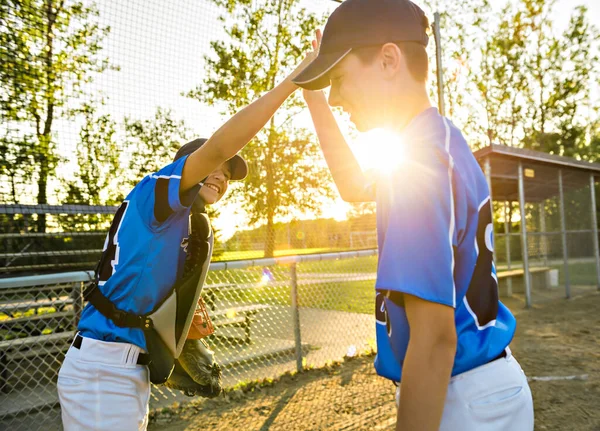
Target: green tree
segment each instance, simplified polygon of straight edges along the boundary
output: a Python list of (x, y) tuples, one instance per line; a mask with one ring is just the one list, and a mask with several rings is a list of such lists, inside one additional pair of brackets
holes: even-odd
[[(61, 201), (66, 204), (91, 205), (115, 205), (122, 200), (121, 176), (122, 170), (120, 163), (120, 158), (122, 151), (116, 140), (116, 124), (108, 114), (99, 114), (97, 105), (92, 102), (86, 102), (71, 114), (76, 117), (82, 117), (84, 121), (80, 129), (75, 154), (77, 163), (77, 167), (72, 179), (62, 181), (62, 190), (65, 196)], [(56, 217), (63, 230), (72, 231), (107, 230), (113, 214), (78, 214)]]
[[(478, 77), (477, 64), (472, 53), (479, 51), (485, 38), (481, 36), (489, 30), (486, 25), (487, 21), (486, 17), (490, 12), (490, 5), (488, 0), (466, 0), (458, 2), (448, 0), (440, 2), (428, 0), (423, 2), (426, 10), (440, 12), (440, 22), (444, 91), (444, 103), (447, 116), (456, 123), (467, 137), (470, 144), (477, 147), (480, 143), (482, 130), (480, 118), (478, 114), (481, 109), (480, 100), (472, 95), (478, 92), (474, 81)], [(430, 94), (434, 105), (438, 103), (437, 89), (438, 85), (437, 79), (436, 48), (432, 31), (428, 48), (430, 59)], [(433, 31), (433, 13), (429, 17)]]
[(599, 59), (597, 50), (598, 30), (591, 25), (587, 16), (587, 8), (580, 6), (573, 11), (568, 27), (561, 37), (548, 38), (550, 24), (542, 22), (533, 26), (538, 34), (537, 39), (546, 43), (537, 42), (533, 51), (531, 73), (532, 81), (529, 87), (533, 89), (529, 102), (531, 123), (524, 143), (526, 147), (550, 153), (585, 159), (590, 142), (590, 135), (593, 119), (585, 114), (594, 110), (594, 104), (591, 98), (590, 89), (598, 77), (598, 72), (594, 69)]
[[(225, 9), (227, 16), (219, 18), (226, 28), (227, 42), (218, 40), (211, 42), (213, 56), (205, 56), (208, 73), (202, 85), (189, 92), (187, 96), (212, 105), (223, 103), (225, 114), (232, 114), (274, 86), (290, 68), (299, 63), (309, 49), (314, 31), (322, 21), (299, 6), (295, 0), (212, 0), (215, 4)], [(303, 102), (297, 96), (291, 97), (243, 152), (250, 164), (249, 178), (237, 190), (244, 208), (249, 216), (249, 224), (266, 223), (264, 257), (273, 257), (275, 238), (275, 219), (291, 214), (292, 210), (318, 215), (323, 199), (332, 196), (330, 177), (322, 161), (318, 145), (305, 130), (294, 127), (291, 120), (303, 107)]]
[[(31, 142), (33, 138), (30, 136), (24, 136), (18, 140), (9, 136), (5, 136), (0, 139), (0, 178), (8, 178), (8, 190), (2, 190), (0, 202), (16, 204), (20, 203), (19, 198), (22, 192), (21, 187), (29, 181), (32, 175), (33, 155), (31, 151), (32, 144)], [(3, 186), (7, 184), (3, 181)]]
[(76, 151), (78, 168), (73, 179), (64, 182), (67, 196), (64, 202), (72, 204), (99, 205), (115, 205), (122, 199), (120, 179), (122, 171), (120, 164), (120, 157), (122, 153), (122, 146), (117, 143), (115, 138), (116, 130), (116, 124), (108, 114), (99, 115), (93, 103), (85, 103), (79, 111), (84, 119), (84, 123), (80, 130)]
[[(56, 119), (65, 113), (65, 107), (83, 95), (86, 86), (96, 74), (109, 68), (109, 61), (100, 55), (102, 41), (109, 31), (109, 27), (103, 27), (97, 22), (98, 11), (94, 3), (69, 0), (0, 0), (0, 56), (3, 60), (0, 69), (2, 81), (0, 93), (0, 108), (2, 112), (2, 127), (13, 142), (31, 143), (22, 138), (28, 135), (35, 136), (30, 153), (33, 157), (37, 187), (37, 204), (48, 203), (48, 183), (57, 165), (55, 126)], [(41, 232), (46, 230), (46, 215), (39, 215), (37, 229)]]
[[(519, 143), (523, 125), (520, 120), (524, 109), (522, 97), (527, 88), (527, 76), (525, 72), (525, 64), (527, 60), (525, 53), (528, 34), (528, 29), (522, 14), (512, 3), (508, 3), (502, 10), (501, 14), (503, 18), (497, 28), (487, 40), (481, 49), (481, 62), (475, 75), (475, 84), (481, 98), (485, 114), (485, 133), (489, 143), (498, 143), (513, 146)], [(482, 26), (485, 21), (481, 20)]]

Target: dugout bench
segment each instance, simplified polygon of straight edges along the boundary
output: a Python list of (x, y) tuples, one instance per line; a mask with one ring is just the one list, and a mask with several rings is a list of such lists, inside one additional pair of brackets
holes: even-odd
[[(524, 268), (501, 271), (497, 273), (499, 296), (511, 297), (514, 293), (521, 294), (525, 293)], [(553, 272), (557, 272), (556, 268), (546, 267), (530, 267), (529, 271), (532, 283), (532, 288), (535, 289), (557, 287), (558, 285), (554, 282), (557, 277), (553, 277)], [(506, 281), (511, 280), (510, 284)]]
[[(217, 307), (217, 300), (225, 294), (235, 297), (235, 292), (242, 291), (249, 288), (246, 286), (241, 286), (234, 283), (220, 283), (205, 286), (202, 293), (202, 296), (209, 310), (209, 314), (214, 325), (215, 329), (220, 328), (242, 328), (244, 332), (243, 341), (247, 344), (251, 344), (251, 326), (254, 318), (259, 311), (269, 308), (269, 306), (264, 304), (222, 304)], [(240, 337), (220, 334), (215, 332), (214, 337), (236, 341)]]

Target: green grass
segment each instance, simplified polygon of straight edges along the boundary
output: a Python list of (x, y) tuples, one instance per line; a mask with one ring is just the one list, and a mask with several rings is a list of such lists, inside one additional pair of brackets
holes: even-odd
[(313, 262), (309, 262), (303, 263), (298, 266), (298, 271), (301, 273), (340, 273), (359, 272), (363, 273), (375, 272), (377, 268), (377, 256), (368, 256), (366, 257), (344, 259), (328, 260)]
[[(315, 308), (357, 313), (372, 313), (374, 309), (375, 292), (374, 287), (374, 280), (356, 281), (337, 281), (333, 282), (325, 280), (309, 284), (299, 284), (298, 289), (298, 301), (300, 307)], [(257, 286), (250, 289), (227, 291), (227, 299), (235, 303), (258, 303), (272, 305), (291, 306), (291, 283), (279, 286), (263, 285), (257, 282)]]
[[(308, 274), (323, 273), (372, 273), (376, 271), (377, 260), (377, 256), (370, 256), (357, 258), (328, 260), (301, 263), (297, 265), (298, 278)], [(260, 281), (262, 277), (263, 267), (257, 266), (240, 269), (229, 270), (213, 270), (208, 273), (207, 284), (228, 283), (256, 283)], [(276, 265), (268, 267), (277, 280), (290, 280), (290, 265)]]
[[(374, 280), (344, 280), (346, 274), (357, 274), (372, 273), (376, 272), (377, 256), (372, 256), (358, 258), (330, 260), (301, 263), (297, 265), (298, 293), (299, 305), (303, 307), (359, 313), (372, 313), (374, 309)], [(239, 289), (229, 289), (218, 294), (220, 300), (232, 303), (259, 303), (273, 305), (291, 306), (291, 278), (289, 265), (277, 265), (269, 267), (275, 281), (282, 285), (275, 286), (271, 283), (262, 281), (263, 273), (263, 267), (255, 267), (223, 271), (209, 271), (207, 284), (215, 284), (228, 283), (235, 285), (247, 285)], [(319, 274), (340, 274), (335, 281), (325, 276), (319, 279)], [(301, 283), (308, 278), (313, 279), (309, 285)], [(248, 288), (249, 283), (254, 286)]]
[[(594, 262), (582, 262), (580, 263), (573, 263), (569, 264), (569, 280), (571, 285), (594, 285), (598, 283), (596, 267)], [(564, 285), (564, 265), (552, 267), (559, 270), (559, 283)]]
[[(246, 250), (244, 251), (225, 251), (220, 255), (215, 257), (212, 261), (226, 261), (243, 260), (260, 259), (264, 257), (264, 250)], [(284, 256), (312, 254), (325, 253), (339, 251), (331, 248), (303, 248), (301, 249), (295, 249), (275, 250), (274, 253), (275, 257), (280, 257)]]

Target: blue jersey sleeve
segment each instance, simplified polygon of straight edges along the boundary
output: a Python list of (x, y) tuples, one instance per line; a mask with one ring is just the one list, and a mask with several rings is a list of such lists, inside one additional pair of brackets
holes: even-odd
[(454, 278), (454, 250), (456, 246), (454, 203), (452, 184), (453, 164), (449, 153), (438, 147), (429, 147), (411, 152), (388, 178), (389, 184), (384, 188), (389, 207), (389, 215), (383, 245), (380, 249), (377, 289), (396, 291), (416, 296), (425, 300), (455, 307), (456, 298)]
[(197, 185), (184, 193), (180, 193), (180, 184), (182, 171), (188, 155), (166, 166), (157, 172), (146, 176), (134, 189), (130, 194), (129, 199), (135, 201), (138, 211), (145, 222), (150, 226), (156, 227), (165, 221), (174, 213), (186, 210), (190, 207), (198, 193), (201, 186)]

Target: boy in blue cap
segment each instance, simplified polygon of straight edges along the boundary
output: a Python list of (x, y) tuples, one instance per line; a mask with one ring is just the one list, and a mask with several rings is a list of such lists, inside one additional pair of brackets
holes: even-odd
[[(460, 130), (431, 106), (426, 87), (428, 64), (426, 49), (428, 21), (422, 10), (409, 0), (346, 0), (330, 15), (322, 37), (318, 34), (313, 46), (320, 49), (317, 58), (294, 79), (304, 92), (324, 155), (342, 198), (349, 202), (376, 201), (379, 255), (376, 286), (377, 373), (397, 384), (397, 430), (533, 431), (533, 403), (527, 379), (509, 349), (516, 327), (515, 318), (499, 300), (496, 272), (493, 260), (492, 209), (488, 185)], [(387, 175), (382, 172), (373, 182), (364, 174), (344, 139), (327, 103), (345, 110), (360, 132), (383, 127), (396, 133), (404, 155)], [(328, 101), (320, 90), (331, 85)]]

